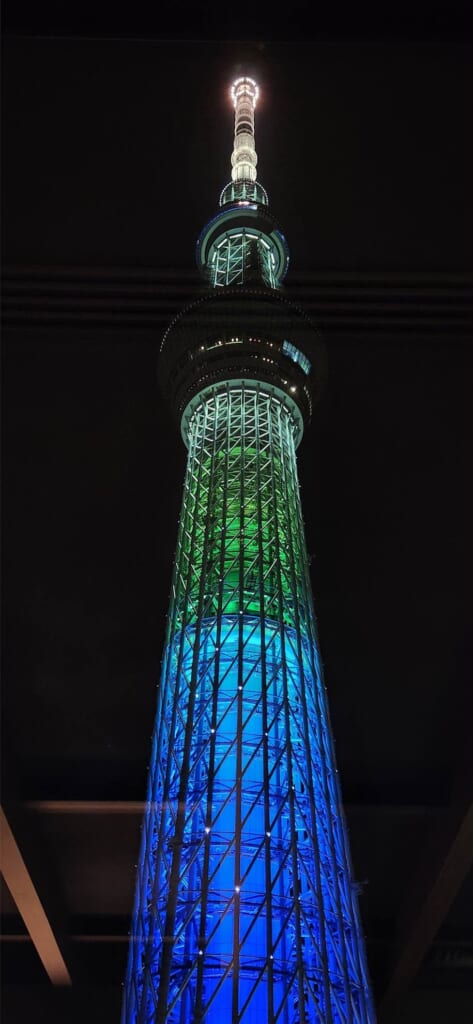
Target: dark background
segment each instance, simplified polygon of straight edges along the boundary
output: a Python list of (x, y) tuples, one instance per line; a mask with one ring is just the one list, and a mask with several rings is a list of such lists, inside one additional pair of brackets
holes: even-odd
[[(305, 307), (324, 332), (330, 362), (327, 389), (300, 449), (300, 473), (316, 608), (371, 973), (379, 1004), (414, 933), (421, 936), (421, 956), (380, 1011), (383, 1021), (469, 1024), (473, 1017), (473, 885), (468, 810), (471, 805), (471, 502), (472, 182), (471, 137), (473, 54), (466, 4), (333, 5), (322, 11), (296, 2), (286, 10), (176, 5), (16, 3), (4, 6), (3, 415), (4, 801), (29, 870), (64, 946), (73, 979), (72, 990), (53, 989), (5, 886), (3, 955), (5, 1021), (117, 1021), (124, 969), (147, 764), (185, 459), (183, 446), (156, 384), (156, 355), (164, 328), (199, 286), (192, 258), (195, 240), (229, 176), (233, 117), (227, 89), (236, 72), (253, 71), (262, 86), (255, 124), (260, 176), (292, 250), (286, 291)], [(448, 885), (434, 887), (446, 865)]]

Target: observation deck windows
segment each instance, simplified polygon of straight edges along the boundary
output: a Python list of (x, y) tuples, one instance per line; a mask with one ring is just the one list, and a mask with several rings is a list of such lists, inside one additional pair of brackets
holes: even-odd
[(307, 356), (303, 353), (292, 343), (286, 340), (283, 341), (282, 349), (283, 353), (302, 369), (305, 374), (309, 375), (311, 368), (311, 363)]

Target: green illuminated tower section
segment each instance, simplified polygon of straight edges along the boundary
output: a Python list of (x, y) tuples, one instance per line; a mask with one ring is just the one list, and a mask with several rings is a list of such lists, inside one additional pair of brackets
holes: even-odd
[(287, 244), (268, 208), (267, 194), (257, 180), (253, 114), (259, 90), (251, 78), (234, 82), (235, 129), (231, 182), (222, 190), (219, 213), (206, 225), (197, 243), (197, 262), (208, 289), (173, 321), (160, 346), (160, 376), (179, 423), (188, 455), (154, 737), (123, 1012), (123, 1024), (373, 1024), (374, 1019), (318, 648), (297, 477), (296, 452), (324, 376), (324, 350), (316, 330), (302, 311), (287, 300), (280, 289), (288, 264)]

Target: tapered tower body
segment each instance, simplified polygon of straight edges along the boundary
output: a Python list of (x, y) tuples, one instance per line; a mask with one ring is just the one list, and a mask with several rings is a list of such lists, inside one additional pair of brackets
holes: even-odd
[(236, 119), (231, 181), (222, 192), (219, 212), (204, 229), (197, 243), (197, 263), (208, 285), (201, 298), (174, 319), (161, 345), (159, 373), (180, 425), (188, 456), (149, 780), (123, 1014), (123, 1024), (369, 1024), (374, 1020), (316, 635), (297, 475), (296, 452), (324, 374), (324, 350), (313, 324), (279, 290), (289, 262), (286, 241), (269, 211), (266, 192), (256, 179), (254, 112), (258, 89), (250, 78), (241, 78), (232, 87)]

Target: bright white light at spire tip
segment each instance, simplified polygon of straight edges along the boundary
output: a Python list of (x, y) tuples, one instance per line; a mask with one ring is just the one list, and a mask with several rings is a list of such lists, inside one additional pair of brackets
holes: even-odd
[(254, 108), (259, 96), (259, 88), (256, 82), (251, 78), (247, 76), (242, 76), (235, 80), (231, 87), (230, 94), (234, 105), (236, 108), (237, 99), (246, 93), (251, 99)]

